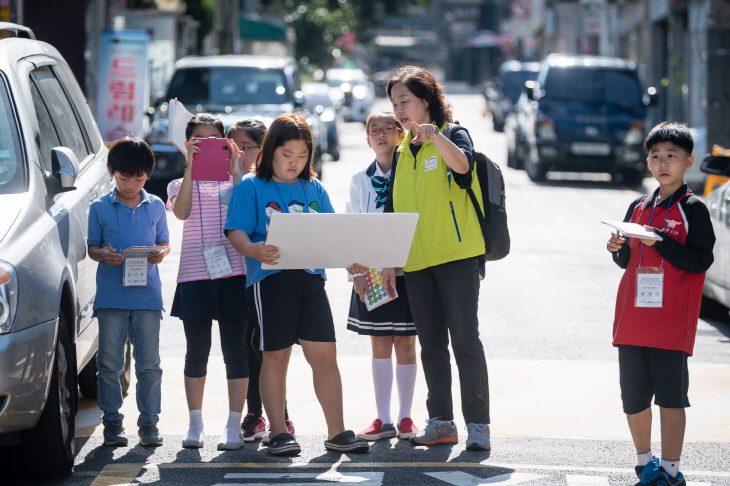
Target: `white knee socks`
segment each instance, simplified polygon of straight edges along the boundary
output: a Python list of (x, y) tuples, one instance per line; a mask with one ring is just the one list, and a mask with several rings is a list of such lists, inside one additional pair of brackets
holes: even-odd
[(396, 378), (398, 390), (400, 406), (400, 409), (398, 417), (398, 425), (403, 418), (411, 417), (411, 410), (417, 373), (417, 364), (404, 365), (396, 364)]
[(379, 418), (383, 424), (392, 423), (390, 412), (391, 396), (393, 380), (392, 358), (385, 359), (372, 359), (372, 369), (378, 420)]

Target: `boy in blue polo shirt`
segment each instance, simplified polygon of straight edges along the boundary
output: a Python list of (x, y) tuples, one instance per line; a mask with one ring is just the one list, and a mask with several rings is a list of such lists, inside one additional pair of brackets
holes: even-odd
[[(115, 183), (115, 188), (108, 194), (98, 198), (90, 206), (87, 241), (89, 257), (98, 262), (94, 311), (99, 323), (98, 376), (98, 402), (103, 413), (104, 445), (126, 446), (128, 442), (122, 425), (123, 415), (118, 412), (123, 402), (120, 379), (124, 364), (124, 346), (128, 335), (133, 345), (137, 386), (136, 393), (139, 416), (138, 423), (141, 446), (161, 446), (163, 441), (157, 428), (161, 404), (161, 374), (159, 347), (160, 322), (163, 305), (158, 265), (170, 251), (164, 202), (142, 189), (154, 168), (154, 156), (149, 146), (140, 138), (124, 137), (111, 147), (108, 156), (107, 168)], [(125, 259), (121, 252), (132, 246), (165, 246), (166, 250), (147, 256), (146, 273), (144, 260), (132, 270), (133, 259)], [(129, 274), (136, 274), (136, 278), (125, 278), (125, 265)]]

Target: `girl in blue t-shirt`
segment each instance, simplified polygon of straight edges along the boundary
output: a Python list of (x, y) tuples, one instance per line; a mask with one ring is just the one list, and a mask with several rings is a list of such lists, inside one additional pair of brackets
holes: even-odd
[(286, 114), (275, 118), (265, 136), (255, 163), (255, 173), (245, 176), (234, 188), (225, 226), (231, 244), (246, 258), (248, 295), (260, 333), (259, 347), (264, 354), (260, 377), (260, 392), (271, 426), (269, 452), (274, 455), (296, 455), (302, 450), (288, 430), (285, 420), (286, 377), (293, 344), (299, 343), (313, 371), (314, 389), (323, 409), (328, 428), (327, 449), (342, 452), (366, 452), (369, 448), (367, 441), (356, 438), (354, 433), (344, 428), (341, 378), (337, 364), (334, 324), (324, 284), (324, 269), (292, 270), (263, 270), (262, 263), (275, 265), (280, 255), (277, 247), (265, 243), (270, 216), (275, 212), (292, 212), (303, 213), (334, 212), (327, 193), (312, 168), (314, 142), (310, 128), (302, 117), (296, 114)]

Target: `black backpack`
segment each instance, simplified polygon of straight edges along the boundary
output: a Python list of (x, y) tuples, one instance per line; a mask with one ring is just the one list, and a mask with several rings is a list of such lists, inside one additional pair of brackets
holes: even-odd
[[(505, 185), (501, 170), (499, 166), (482, 153), (475, 150), (475, 161), (476, 171), (482, 193), (482, 206), (479, 205), (477, 198), (471, 187), (466, 190), (475, 209), (481, 228), (485, 244), (485, 253), (482, 258), (483, 261), (494, 261), (502, 259), (510, 253), (510, 238), (508, 229), (505, 199)], [(455, 124), (449, 123), (442, 133), (451, 141), (451, 135)], [(481, 207), (486, 208), (483, 214)]]

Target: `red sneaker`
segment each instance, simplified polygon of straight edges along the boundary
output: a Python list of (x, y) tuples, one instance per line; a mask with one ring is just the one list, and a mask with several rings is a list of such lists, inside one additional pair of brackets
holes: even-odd
[(380, 419), (376, 419), (370, 426), (356, 435), (356, 439), (362, 439), (370, 441), (373, 441), (385, 438), (391, 438), (396, 436), (396, 431), (392, 423), (387, 424), (383, 424)]
[(406, 417), (402, 419), (398, 426), (398, 436), (400, 439), (407, 440), (411, 437), (415, 436), (419, 431), (419, 430), (413, 423), (411, 418)]

